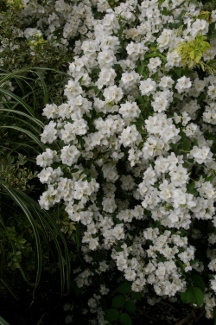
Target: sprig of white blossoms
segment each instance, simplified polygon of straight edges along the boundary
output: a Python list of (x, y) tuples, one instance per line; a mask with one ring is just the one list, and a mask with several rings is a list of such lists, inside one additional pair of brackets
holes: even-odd
[[(212, 140), (208, 140), (213, 134), (215, 122), (214, 110), (216, 89), (216, 77), (212, 76), (201, 79), (197, 73), (183, 68), (180, 55), (175, 49), (182, 42), (194, 39), (198, 34), (207, 35), (209, 22), (199, 18), (201, 5), (197, 6), (188, 1), (183, 1), (180, 9), (177, 1), (148, 1), (128, 0), (111, 9), (107, 0), (96, 2), (85, 1), (83, 5), (88, 32), (83, 41), (77, 42), (74, 50), (76, 55), (69, 66), (70, 79), (65, 87), (66, 101), (60, 105), (48, 104), (44, 109), (43, 113), (50, 121), (45, 127), (40, 140), (48, 145), (47, 151), (37, 157), (37, 164), (43, 168), (39, 175), (41, 182), (47, 184), (47, 189), (42, 195), (39, 202), (42, 208), (47, 209), (61, 201), (70, 219), (81, 224), (84, 230), (82, 240), (82, 251), (86, 262), (90, 264), (95, 250), (109, 250), (117, 268), (132, 285), (132, 290), (137, 291), (147, 290), (151, 284), (158, 296), (173, 296), (187, 289), (186, 274), (194, 268), (197, 272), (202, 272), (202, 260), (193, 263), (196, 257), (196, 246), (192, 245), (187, 235), (195, 226), (199, 220), (214, 226), (215, 205), (216, 193), (214, 187), (216, 166)], [(214, 304), (206, 292), (205, 301), (208, 318), (212, 316), (212, 309)], [(182, 10), (187, 10), (181, 23), (182, 33), (175, 25)], [(204, 266), (211, 274), (215, 257), (209, 253), (209, 266)], [(102, 18), (95, 19), (92, 10), (93, 5), (97, 6)], [(104, 269), (94, 263), (96, 273), (101, 273), (110, 268), (108, 263)], [(56, 1), (59, 12), (61, 3), (65, 13), (69, 5), (62, 1)], [(60, 140), (61, 150), (48, 148)], [(64, 27), (65, 38), (70, 34), (68, 25)], [(215, 291), (215, 280), (211, 280), (209, 288)], [(78, 277), (80, 287), (84, 280)], [(71, 34), (77, 28), (71, 26)]]

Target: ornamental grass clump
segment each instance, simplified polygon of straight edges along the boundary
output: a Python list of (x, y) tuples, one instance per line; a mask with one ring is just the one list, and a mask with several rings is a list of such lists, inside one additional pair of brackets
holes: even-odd
[[(46, 105), (42, 113), (48, 120), (41, 135), (41, 140), (48, 148), (37, 157), (37, 164), (43, 168), (38, 175), (41, 182), (47, 186), (39, 201), (41, 207), (47, 210), (61, 202), (64, 206), (70, 220), (76, 223), (79, 235), (81, 255), (85, 265), (85, 270), (77, 270), (76, 281), (79, 288), (93, 285), (96, 278), (99, 290), (88, 302), (90, 310), (97, 315), (92, 323), (105, 324), (104, 311), (99, 302), (109, 291), (105, 278), (106, 272), (120, 275), (131, 284), (131, 292), (141, 292), (152, 303), (164, 298), (181, 297), (183, 302), (204, 306), (207, 318), (212, 318), (215, 305), (216, 279), (216, 262), (215, 253), (216, 233), (215, 202), (216, 196), (215, 131), (216, 117), (215, 113), (216, 77), (206, 72), (214, 72), (215, 42), (211, 36), (215, 30), (216, 10), (211, 11), (211, 15), (202, 16), (202, 3), (195, 1), (148, 1), (130, 0), (110, 6), (108, 0), (98, 1), (84, 1), (83, 6), (90, 6), (86, 13), (87, 31), (82, 40), (75, 43), (74, 57), (69, 66), (69, 79), (64, 89), (65, 101), (59, 105), (52, 103)], [(119, 314), (113, 318), (107, 313), (105, 318), (111, 322), (126, 317)], [(205, 45), (196, 50), (197, 40), (201, 40)]]

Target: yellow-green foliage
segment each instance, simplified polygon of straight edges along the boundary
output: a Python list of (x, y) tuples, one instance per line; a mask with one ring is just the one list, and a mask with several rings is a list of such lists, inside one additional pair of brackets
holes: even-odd
[(23, 9), (24, 5), (22, 1), (20, 0), (6, 0), (6, 5), (11, 6), (9, 7), (13, 7), (17, 10), (19, 10)]
[(180, 43), (177, 49), (181, 56), (181, 60), (185, 67), (188, 66), (186, 67), (192, 68), (199, 64), (202, 58), (203, 53), (212, 48), (208, 41), (206, 41), (206, 37), (202, 35), (197, 35), (195, 39), (188, 42), (184, 42)]
[(211, 23), (212, 22), (211, 13), (212, 12), (206, 11), (201, 11), (197, 18), (205, 20), (209, 23)]

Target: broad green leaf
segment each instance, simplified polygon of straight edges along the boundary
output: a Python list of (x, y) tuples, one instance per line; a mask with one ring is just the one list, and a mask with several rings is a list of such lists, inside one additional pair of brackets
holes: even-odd
[(204, 295), (201, 289), (197, 287), (189, 287), (186, 291), (185, 293), (181, 293), (180, 296), (183, 303), (192, 303), (197, 305), (197, 307), (200, 307), (203, 303), (204, 299)]
[(125, 298), (123, 295), (119, 295), (115, 297), (112, 299), (112, 307), (117, 308), (121, 308), (124, 304), (126, 299)]
[(203, 278), (199, 275), (193, 275), (192, 278), (193, 284), (194, 286), (200, 288), (204, 293), (205, 289), (205, 284)]
[(116, 321), (118, 319), (119, 315), (119, 313), (117, 309), (112, 308), (110, 309), (107, 311), (106, 311), (105, 315), (105, 319), (111, 322)]
[(136, 310), (136, 306), (134, 302), (130, 300), (126, 301), (124, 308), (128, 311), (127, 312), (131, 313), (129, 314), (134, 314)]
[(191, 287), (188, 289), (189, 293), (188, 292), (191, 301), (192, 303), (197, 305), (199, 308), (203, 303), (204, 299), (204, 295), (201, 289), (197, 287)]
[(142, 298), (142, 293), (140, 292), (132, 292), (132, 294), (133, 298), (137, 300), (141, 300)]
[(123, 294), (127, 294), (131, 292), (131, 284), (129, 282), (125, 282), (121, 284), (117, 289), (118, 292)]
[(185, 304), (186, 304), (190, 303), (190, 299), (188, 295), (188, 294), (187, 290), (186, 292), (180, 293), (180, 297), (182, 302)]
[(121, 325), (132, 325), (132, 320), (130, 316), (126, 313), (124, 313), (120, 315), (119, 320)]

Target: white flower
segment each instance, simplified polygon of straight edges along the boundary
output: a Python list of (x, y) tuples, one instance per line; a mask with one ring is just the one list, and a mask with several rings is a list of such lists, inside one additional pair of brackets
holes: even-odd
[(41, 167), (46, 167), (52, 164), (55, 158), (56, 160), (57, 156), (57, 153), (54, 149), (54, 151), (48, 148), (45, 149), (47, 150), (43, 153), (37, 156), (36, 161), (37, 165), (39, 165)]
[(209, 26), (209, 23), (204, 19), (196, 19), (194, 23), (192, 24), (191, 29), (191, 34), (194, 38), (195, 37), (199, 34), (200, 34), (204, 35), (207, 34)]
[(113, 66), (116, 62), (116, 58), (114, 52), (111, 50), (105, 50), (107, 51), (99, 52), (98, 57), (98, 61), (99, 65), (101, 68), (102, 69), (104, 67), (109, 68)]
[(57, 138), (57, 134), (56, 123), (52, 121), (50, 121), (48, 125), (45, 125), (43, 132), (41, 135), (41, 141), (44, 143), (48, 143), (50, 144), (54, 142)]
[(177, 81), (177, 83), (175, 87), (177, 89), (178, 93), (181, 93), (185, 91), (188, 91), (192, 84), (190, 78), (184, 76), (180, 78)]
[(133, 269), (129, 268), (127, 268), (124, 272), (125, 279), (129, 281), (134, 281), (136, 277), (136, 273)]
[(46, 116), (48, 119), (52, 119), (58, 117), (58, 108), (56, 104), (47, 104), (43, 110), (43, 111), (42, 115)]
[(99, 74), (99, 78), (95, 85), (97, 85), (99, 89), (103, 89), (101, 88), (106, 85), (107, 86), (113, 86), (114, 84), (114, 80), (116, 76), (116, 73), (114, 69), (110, 68), (102, 67), (102, 68)]
[(80, 152), (76, 147), (77, 146), (72, 145), (72, 146), (69, 145), (62, 148), (61, 151), (60, 157), (62, 161), (62, 163), (67, 165), (70, 166), (73, 164), (75, 164), (80, 156), (81, 153)]
[(211, 161), (213, 155), (210, 150), (210, 148), (206, 146), (202, 146), (202, 148), (200, 148), (196, 146), (195, 145), (191, 151), (190, 150), (189, 157), (193, 157), (198, 164), (207, 163), (205, 162)]
[(103, 202), (102, 200), (103, 210), (110, 213), (113, 213), (117, 207), (117, 206), (113, 197), (104, 197)]
[(80, 82), (74, 81), (70, 79), (68, 82), (68, 83), (65, 87), (64, 93), (67, 98), (70, 99), (76, 97), (81, 94), (82, 94), (82, 89), (79, 83)]
[(174, 81), (171, 77), (167, 76), (163, 76), (160, 81), (159, 86), (162, 88), (166, 88), (164, 89), (168, 88), (172, 88), (172, 86), (174, 83)]
[(24, 31), (24, 35), (27, 39), (31, 37), (42, 36), (42, 34), (41, 30), (34, 28), (26, 28)]
[(121, 88), (116, 86), (115, 84), (114, 86), (112, 86), (105, 88), (104, 93), (103, 91), (104, 98), (105, 96), (105, 101), (108, 103), (112, 102), (117, 103), (120, 101), (123, 96), (123, 92)]
[(147, 65), (150, 71), (155, 72), (158, 66), (160, 66), (162, 62), (160, 58), (158, 57), (154, 57), (156, 58), (150, 58), (148, 65)]
[(139, 132), (137, 130), (135, 125), (134, 124), (131, 126), (129, 126), (125, 129), (123, 131), (120, 136), (120, 143), (122, 143), (124, 147), (131, 146), (131, 145), (141, 141), (141, 136)]
[(168, 107), (169, 105), (169, 101), (168, 101), (164, 92), (157, 92), (156, 94), (155, 92), (153, 96), (154, 100), (151, 104), (155, 112), (161, 112), (165, 111)]
[(140, 115), (140, 110), (136, 102), (130, 103), (131, 102), (127, 102), (125, 103), (120, 105), (119, 113), (121, 114), (124, 119), (132, 121)]
[(143, 95), (148, 95), (153, 93), (156, 89), (156, 82), (150, 78), (147, 78), (149, 79), (140, 82), (140, 87), (139, 87), (142, 94)]
[(160, 35), (157, 40), (158, 46), (161, 51), (167, 48), (168, 48), (173, 32), (172, 30), (164, 28), (164, 29)]

